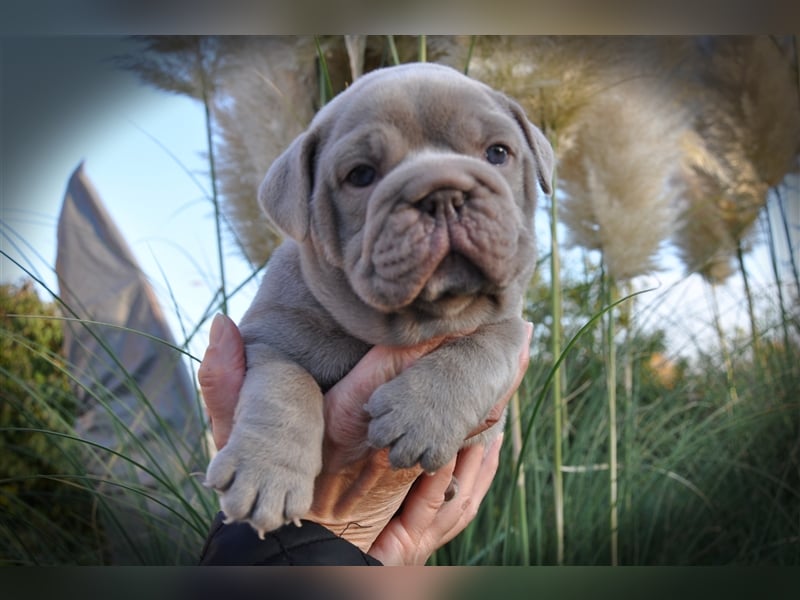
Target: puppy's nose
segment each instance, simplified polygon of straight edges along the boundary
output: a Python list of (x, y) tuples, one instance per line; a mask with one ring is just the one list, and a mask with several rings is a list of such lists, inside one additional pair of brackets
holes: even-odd
[(420, 211), (434, 217), (441, 214), (447, 218), (451, 218), (457, 216), (460, 212), (466, 200), (466, 194), (461, 190), (450, 188), (436, 190), (419, 201), (417, 205)]

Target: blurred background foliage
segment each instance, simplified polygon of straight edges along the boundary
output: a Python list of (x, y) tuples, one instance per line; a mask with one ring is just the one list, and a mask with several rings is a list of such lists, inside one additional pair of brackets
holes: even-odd
[(73, 434), (78, 408), (61, 351), (63, 335), (57, 305), (40, 300), (31, 281), (19, 286), (0, 284), (0, 432), (0, 535), (4, 542), (0, 562), (6, 562), (12, 557), (31, 564), (95, 563), (102, 562), (102, 530), (94, 520), (94, 498), (92, 493), (73, 481), (85, 473), (81, 445), (59, 436)]

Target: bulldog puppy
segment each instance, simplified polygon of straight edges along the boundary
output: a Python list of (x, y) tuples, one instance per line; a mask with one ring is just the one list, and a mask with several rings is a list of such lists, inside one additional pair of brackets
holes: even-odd
[(370, 446), (388, 449), (393, 468), (417, 465), (432, 473), (448, 462), (513, 382), (523, 336), (522, 298), (535, 264), (534, 216), (539, 188), (549, 195), (554, 158), (550, 144), (512, 99), (450, 68), (432, 64), (410, 64), (368, 72), (319, 111), (308, 128), (270, 167), (259, 190), (259, 202), (287, 239), (273, 254), (256, 298), (239, 325), (246, 344), (247, 370), (229, 441), (208, 466), (206, 484), (220, 493), (221, 507), (229, 521), (248, 521), (260, 535), (304, 516), (312, 503), (314, 481), (322, 466), (323, 393), (345, 375), (373, 344), (410, 346), (438, 336), (454, 336), (374, 393), (365, 407), (371, 418), (368, 433)]

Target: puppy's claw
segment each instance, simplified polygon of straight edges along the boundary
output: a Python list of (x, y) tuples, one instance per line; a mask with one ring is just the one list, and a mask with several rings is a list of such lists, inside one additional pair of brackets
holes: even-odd
[(205, 480), (204, 485), (212, 489), (218, 493), (221, 494), (228, 491), (234, 483), (236, 478), (236, 472), (234, 471), (231, 475), (230, 479), (224, 484), (220, 485), (212, 483), (207, 479)]

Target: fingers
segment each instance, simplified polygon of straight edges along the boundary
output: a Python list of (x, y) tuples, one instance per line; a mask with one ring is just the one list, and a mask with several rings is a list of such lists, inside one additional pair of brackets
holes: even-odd
[(209, 337), (209, 343), (198, 371), (198, 380), (209, 417), (211, 421), (214, 443), (219, 450), (226, 444), (233, 425), (233, 418), (246, 367), (244, 347), (240, 332), (231, 319), (219, 313), (212, 322)]
[[(454, 475), (458, 481), (458, 492), (454, 498), (443, 505), (438, 517), (442, 522), (442, 528), (437, 537), (430, 545), (439, 544), (431, 549), (431, 553), (437, 548), (451, 540), (468, 526), (477, 515), (481, 502), (486, 495), (497, 472), (503, 437), (502, 433), (491, 441), (488, 447), (477, 445), (466, 447), (461, 451)], [(427, 535), (437, 535), (435, 531), (428, 529)], [(453, 523), (448, 531), (444, 525), (449, 522)]]
[(346, 376), (326, 393), (325, 410), (326, 434), (334, 444), (344, 447), (351, 447), (357, 444), (362, 444), (366, 437), (369, 416), (364, 409), (365, 404), (376, 389), (413, 364), (417, 359), (436, 348), (443, 339), (435, 339), (413, 347), (403, 348), (392, 348), (384, 346), (374, 346)]
[(405, 499), (400, 511), (386, 526), (378, 536), (368, 552), (385, 565), (423, 565), (435, 548), (430, 548), (422, 543), (425, 538), (425, 529), (432, 524), (444, 502), (444, 495), (451, 480), (457, 459), (453, 459), (450, 463), (432, 475), (421, 475)]
[[(359, 468), (343, 475), (337, 472), (338, 477), (329, 477), (325, 472), (317, 478), (320, 499), (315, 498), (314, 510), (331, 514), (335, 517), (345, 517), (356, 513), (359, 506), (365, 506), (365, 498), (369, 497), (369, 505), (376, 505), (376, 512), (382, 512), (386, 506), (386, 521), (395, 513), (409, 489), (422, 472), (420, 468), (392, 469), (388, 463), (388, 458), (382, 460), (380, 455), (387, 455), (389, 451), (379, 450), (375, 456), (362, 463)], [(324, 485), (331, 491), (325, 494)]]
[[(502, 438), (501, 434), (488, 447), (478, 444), (463, 449), (455, 460), (432, 476), (422, 475), (409, 494), (400, 513), (386, 527), (370, 549), (369, 553), (387, 565), (399, 565), (424, 564), (433, 552), (459, 534), (473, 519), (497, 472)], [(444, 502), (444, 493), (454, 475), (459, 481), (457, 495), (448, 502)]]

